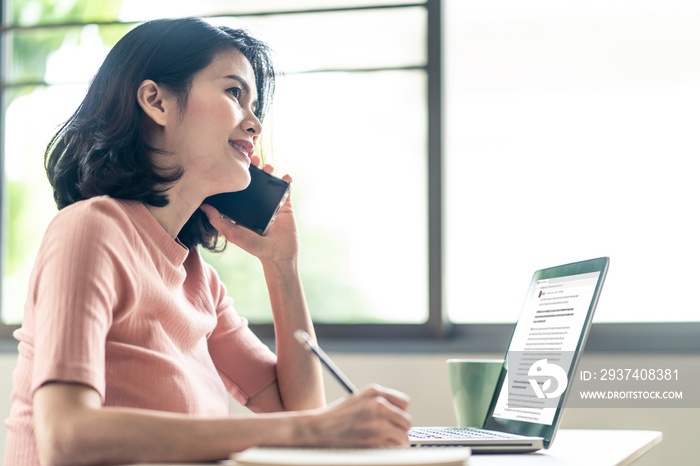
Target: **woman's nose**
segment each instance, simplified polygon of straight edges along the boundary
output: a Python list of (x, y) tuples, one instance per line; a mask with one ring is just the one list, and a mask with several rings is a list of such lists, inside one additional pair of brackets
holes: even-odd
[(260, 135), (262, 131), (262, 125), (258, 118), (256, 117), (254, 113), (250, 113), (246, 119), (244, 123), (246, 125), (245, 130), (250, 133), (256, 136)]

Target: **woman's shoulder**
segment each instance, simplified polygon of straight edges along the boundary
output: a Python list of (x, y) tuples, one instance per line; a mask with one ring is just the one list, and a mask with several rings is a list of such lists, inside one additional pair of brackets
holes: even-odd
[(36, 266), (40, 269), (47, 267), (55, 267), (57, 263), (65, 263), (69, 267), (77, 267), (91, 271), (115, 260), (123, 261), (126, 256), (124, 252), (129, 251), (135, 241), (135, 228), (119, 200), (103, 196), (77, 202), (65, 207), (58, 212), (45, 231), (37, 256)]
[(110, 236), (133, 228), (125, 202), (108, 196), (97, 196), (92, 198), (76, 202), (60, 210), (49, 227), (50, 230), (92, 232), (93, 234)]

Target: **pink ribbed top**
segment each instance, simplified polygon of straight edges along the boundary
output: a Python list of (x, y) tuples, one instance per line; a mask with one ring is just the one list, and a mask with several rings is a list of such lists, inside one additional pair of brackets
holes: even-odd
[(48, 228), (41, 245), (31, 277), (23, 326), (14, 333), (19, 342), (18, 364), (14, 374), (11, 415), (7, 422), (5, 466), (38, 464), (32, 424), (32, 396), (36, 389), (49, 381), (76, 382), (92, 387), (101, 395), (105, 405), (132, 407), (216, 417), (228, 416), (228, 392), (242, 404), (275, 380), (275, 355), (249, 331), (246, 320), (237, 315), (215, 271), (202, 260), (197, 250), (188, 250), (169, 236), (141, 202), (117, 200), (103, 196), (79, 202), (61, 210)]

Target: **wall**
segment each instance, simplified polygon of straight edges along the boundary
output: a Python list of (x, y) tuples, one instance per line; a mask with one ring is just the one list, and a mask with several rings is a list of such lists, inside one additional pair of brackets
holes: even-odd
[[(412, 401), (411, 414), (416, 425), (453, 425), (455, 421), (452, 409), (445, 359), (452, 357), (470, 357), (463, 354), (433, 354), (427, 355), (405, 354), (358, 354), (341, 353), (330, 355), (358, 387), (374, 382), (398, 389), (408, 394)], [(562, 423), (562, 428), (633, 429), (659, 430), (663, 432), (664, 438), (662, 443), (638, 461), (635, 465), (646, 466), (661, 464), (696, 464), (697, 458), (693, 448), (699, 429), (700, 407), (682, 409), (586, 409), (578, 408), (566, 410)], [(680, 367), (679, 373), (690, 379), (682, 388), (698, 393), (700, 388), (698, 376), (700, 365), (700, 355), (682, 356), (677, 355), (653, 356), (634, 355), (601, 358), (601, 365), (608, 367), (624, 367), (632, 359), (652, 363), (659, 367)], [(0, 418), (5, 419), (9, 412), (9, 399), (11, 388), (11, 377), (17, 355), (3, 354), (0, 358)], [(331, 401), (344, 396), (344, 392), (333, 379), (326, 378), (327, 398)], [(4, 446), (5, 428), (0, 429), (0, 457)], [(233, 406), (232, 413), (240, 412), (242, 408)], [(477, 355), (481, 358), (494, 357), (498, 355)]]

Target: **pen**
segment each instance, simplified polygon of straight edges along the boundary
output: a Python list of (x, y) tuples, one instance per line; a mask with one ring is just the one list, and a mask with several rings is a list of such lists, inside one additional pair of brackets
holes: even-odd
[(294, 335), (298, 342), (308, 351), (316, 355), (324, 365), (345, 389), (350, 393), (356, 393), (358, 390), (346, 376), (342, 372), (322, 349), (312, 341), (310, 335), (306, 332), (302, 330), (297, 330)]

